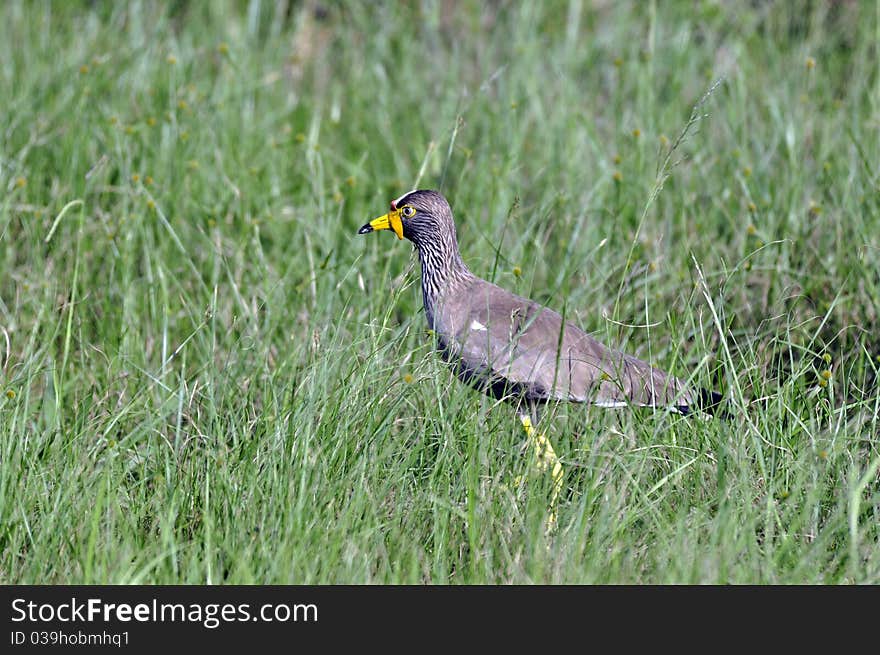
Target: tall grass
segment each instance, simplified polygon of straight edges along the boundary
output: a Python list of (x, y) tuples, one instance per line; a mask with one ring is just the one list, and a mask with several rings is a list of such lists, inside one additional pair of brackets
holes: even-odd
[[(880, 14), (873, 3), (480, 3), (174, 3), (62, 3), (9, 0), (0, 10), (0, 507), (0, 581), (53, 583), (576, 582), (836, 583), (880, 581), (878, 447), (880, 340), (880, 138)], [(414, 185), (442, 189), (454, 206), (464, 258), (475, 272), (551, 306), (605, 341), (728, 396), (732, 422), (691, 420), (659, 412), (551, 406), (542, 425), (567, 467), (557, 532), (545, 537), (543, 524), (552, 482), (533, 473), (513, 411), (459, 385), (430, 349), (411, 249), (385, 234), (356, 237), (355, 230)], [(696, 105), (696, 121), (678, 142)]]

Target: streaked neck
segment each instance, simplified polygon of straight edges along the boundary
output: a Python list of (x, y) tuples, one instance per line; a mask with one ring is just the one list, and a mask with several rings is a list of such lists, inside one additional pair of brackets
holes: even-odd
[(435, 310), (438, 303), (444, 295), (464, 286), (474, 278), (472, 274), (462, 260), (454, 234), (444, 239), (437, 238), (416, 243), (422, 270), (422, 290), (424, 307), (429, 326), (434, 330), (434, 322)]

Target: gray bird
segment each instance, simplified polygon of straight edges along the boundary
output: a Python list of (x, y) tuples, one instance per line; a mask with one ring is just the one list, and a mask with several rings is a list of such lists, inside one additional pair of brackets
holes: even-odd
[(517, 404), (524, 427), (535, 447), (541, 468), (552, 466), (554, 493), (551, 503), (551, 520), (555, 520), (554, 504), (562, 479), (562, 468), (548, 440), (535, 432), (540, 406), (550, 401), (566, 401), (608, 407), (640, 406), (665, 407), (686, 414), (695, 409), (712, 413), (721, 399), (718, 393), (688, 387), (684, 382), (636, 358), (605, 346), (555, 311), (475, 276), (466, 266), (460, 255), (452, 212), (446, 199), (434, 190), (415, 190), (391, 202), (390, 212), (361, 227), (358, 234), (390, 229), (401, 239), (407, 238), (415, 245), (421, 263), (423, 304), (429, 327), (434, 331), (442, 358), (450, 364), (459, 379), (485, 393)]

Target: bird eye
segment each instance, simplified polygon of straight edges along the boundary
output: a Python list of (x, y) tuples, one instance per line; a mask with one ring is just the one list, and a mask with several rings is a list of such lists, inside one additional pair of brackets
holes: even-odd
[(407, 218), (411, 218), (416, 214), (416, 210), (410, 205), (405, 205), (401, 210), (403, 217)]

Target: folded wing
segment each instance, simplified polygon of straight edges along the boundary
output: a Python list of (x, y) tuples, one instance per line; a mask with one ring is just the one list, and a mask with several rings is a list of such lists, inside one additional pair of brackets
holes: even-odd
[(479, 279), (467, 293), (458, 293), (451, 302), (441, 304), (435, 325), (444, 355), (462, 379), (497, 397), (513, 394), (540, 401), (563, 400), (609, 406), (637, 405), (687, 408), (694, 398), (680, 381), (638, 359), (607, 347), (571, 323), (564, 322), (559, 313)]

